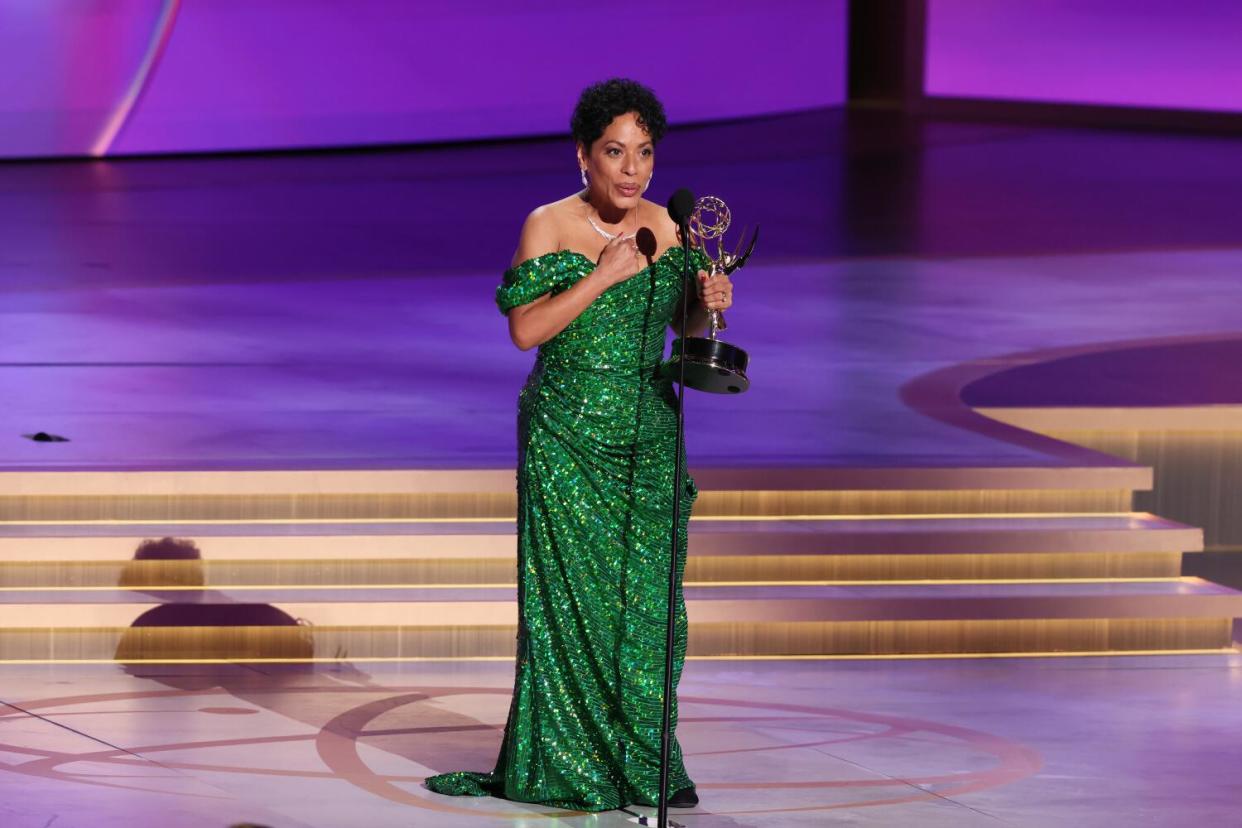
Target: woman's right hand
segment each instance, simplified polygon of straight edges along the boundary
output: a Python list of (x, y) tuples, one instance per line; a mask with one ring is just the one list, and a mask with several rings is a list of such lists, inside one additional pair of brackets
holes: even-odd
[(609, 241), (600, 255), (595, 272), (609, 286), (624, 282), (642, 270), (647, 264), (645, 257), (640, 251), (634, 234), (626, 234)]

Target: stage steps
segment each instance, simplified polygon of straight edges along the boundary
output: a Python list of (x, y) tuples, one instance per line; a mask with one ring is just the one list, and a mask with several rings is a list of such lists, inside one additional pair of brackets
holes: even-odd
[[(511, 473), (467, 473), (408, 475), (394, 491), (366, 492), (367, 478), (232, 477), (242, 494), (224, 494), (228, 476), (173, 478), (111, 478), (89, 484), (62, 474), (59, 491), (0, 479), (0, 661), (324, 660), (512, 657), (515, 632), (515, 549)], [(1242, 594), (1180, 574), (1181, 554), (1202, 549), (1201, 530), (1127, 508), (1139, 475), (1123, 468), (1112, 479), (1096, 470), (1021, 478), (980, 469), (980, 488), (954, 488), (972, 480), (957, 468), (925, 489), (908, 488), (918, 474), (855, 477), (852, 482), (905, 488), (796, 489), (808, 476), (735, 471), (713, 475), (731, 489), (702, 489), (691, 526), (686, 595), (691, 621), (690, 654), (695, 657), (829, 657), (1221, 650), (1230, 646), (1232, 618), (1242, 615)]]
[[(0, 471), (0, 524), (25, 521), (78, 522), (192, 521), (481, 520), (512, 518), (516, 512), (515, 477), (513, 470), (213, 471), (66, 471)], [(693, 475), (701, 492), (695, 506), (696, 517), (831, 515), (854, 516), (884, 515), (1117, 513), (1131, 510), (1132, 491), (1151, 487), (1151, 469), (1138, 466), (1111, 467), (857, 468), (755, 468), (694, 470)]]
[[(977, 584), (716, 586), (687, 587), (685, 592), (691, 623), (691, 656), (779, 656), (783, 655), (943, 653), (966, 647), (978, 652), (1210, 649), (1242, 602), (1237, 592), (1196, 579), (1177, 578), (1135, 582)], [(514, 587), (361, 587), (314, 590), (295, 587), (177, 592), (11, 590), (0, 595), (0, 642), (7, 660), (65, 660), (232, 658), (499, 658), (511, 655), (516, 632)]]
[[(70, 523), (0, 527), (0, 588), (131, 587), (263, 585), (355, 585), (512, 584), (515, 580), (516, 550), (514, 521), (489, 522), (375, 523), (121, 524), (86, 526)], [(1152, 577), (1177, 577), (1182, 551), (1202, 543), (1200, 531), (1144, 513), (1055, 517), (858, 518), (745, 521), (694, 518), (691, 527), (686, 581), (823, 581)], [(145, 538), (193, 537), (196, 558), (185, 560), (132, 560)]]

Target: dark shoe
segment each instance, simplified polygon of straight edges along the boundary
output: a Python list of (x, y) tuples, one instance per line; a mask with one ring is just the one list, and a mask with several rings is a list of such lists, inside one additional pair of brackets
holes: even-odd
[(670, 796), (668, 802), (669, 807), (684, 808), (690, 808), (699, 805), (699, 800), (695, 788), (692, 786), (680, 790)]

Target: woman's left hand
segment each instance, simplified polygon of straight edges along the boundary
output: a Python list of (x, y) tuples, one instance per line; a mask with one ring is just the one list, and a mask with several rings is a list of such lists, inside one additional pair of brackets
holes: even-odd
[(724, 310), (732, 305), (733, 286), (727, 274), (717, 274), (710, 276), (704, 271), (700, 270), (698, 274), (699, 294), (704, 307), (708, 310)]

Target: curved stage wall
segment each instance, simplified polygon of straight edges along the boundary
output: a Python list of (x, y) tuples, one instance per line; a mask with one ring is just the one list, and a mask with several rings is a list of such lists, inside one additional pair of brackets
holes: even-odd
[(609, 76), (630, 76), (655, 87), (675, 124), (839, 105), (845, 100), (845, 0), (794, 0), (780, 4), (780, 13), (759, 4), (728, 4), (695, 0), (672, 5), (646, 0), (611, 7), (565, 0), (515, 4), (493, 0), (356, 0), (347, 4), (320, 0), (216, 0), (194, 3), (177, 0), (119, 0), (106, 4), (49, 0), (8, 5), (0, 11), (0, 51), (7, 69), (0, 78), (0, 157), (164, 153), (440, 141), (567, 132), (570, 109), (581, 87)]
[(1242, 5), (1233, 0), (1069, 0), (1008, 0), (999, 3), (974, 0), (928, 0), (925, 76), (925, 94), (935, 96), (1237, 112), (1242, 112)]

